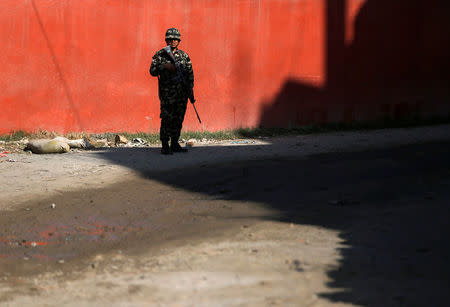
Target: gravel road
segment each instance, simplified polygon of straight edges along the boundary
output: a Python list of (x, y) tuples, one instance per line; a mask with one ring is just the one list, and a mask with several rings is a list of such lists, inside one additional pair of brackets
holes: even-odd
[(314, 135), (304, 135), (293, 137), (222, 141), (211, 144), (198, 143), (185, 155), (161, 156), (157, 146), (136, 148), (109, 148), (105, 150), (85, 151), (74, 151), (64, 154), (41, 155), (21, 153), (9, 154), (5, 157), (0, 157), (0, 184), (1, 188), (0, 199), (0, 210), (13, 210), (15, 205), (22, 204), (28, 200), (43, 196), (47, 197), (84, 188), (100, 188), (112, 183), (122, 181), (144, 172), (157, 172), (202, 165), (213, 165), (219, 163), (229, 163), (278, 157), (305, 157), (309, 155), (332, 152), (357, 151), (428, 142), (437, 142), (450, 139), (450, 125), (439, 126), (402, 129), (388, 129), (364, 132), (333, 133)]
[(115, 148), (50, 155), (15, 153), (0, 157), (0, 303), (9, 306), (37, 305), (68, 306), (362, 306), (447, 305), (450, 298), (447, 292), (450, 250), (448, 246), (450, 190), (450, 125), (428, 127), (335, 133), (277, 138), (231, 140), (210, 144), (198, 143), (186, 153), (169, 156), (160, 156), (158, 147)]

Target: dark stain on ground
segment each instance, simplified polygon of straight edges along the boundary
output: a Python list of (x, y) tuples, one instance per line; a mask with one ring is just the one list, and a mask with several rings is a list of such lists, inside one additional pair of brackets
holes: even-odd
[[(448, 289), (450, 272), (449, 220), (450, 214), (450, 142), (404, 146), (363, 152), (322, 154), (301, 158), (282, 158), (213, 165), (155, 173), (142, 171), (142, 177), (100, 190), (90, 190), (64, 194), (60, 198), (27, 205), (15, 212), (4, 212), (0, 218), (0, 243), (1, 271), (16, 274), (30, 274), (54, 268), (58, 259), (65, 259), (83, 267), (92, 254), (117, 249), (126, 249), (130, 254), (160, 246), (168, 242), (210, 238), (228, 231), (238, 231), (242, 225), (265, 219), (293, 223), (314, 225), (338, 230), (347, 247), (340, 249), (341, 257), (340, 266), (329, 270), (331, 288), (345, 289), (324, 296), (332, 301), (368, 305), (438, 305), (449, 301)], [(104, 152), (103, 158), (118, 162), (116, 152)], [(51, 202), (56, 202), (56, 209), (48, 207)], [(186, 157), (196, 153), (193, 149)], [(26, 206), (32, 210), (23, 211)]]

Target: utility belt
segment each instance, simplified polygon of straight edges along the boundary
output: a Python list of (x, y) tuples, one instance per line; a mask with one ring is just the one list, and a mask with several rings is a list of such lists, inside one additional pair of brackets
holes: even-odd
[(183, 83), (183, 79), (178, 75), (177, 75), (173, 77), (168, 79), (159, 79), (159, 85), (162, 86), (171, 86), (181, 84)]

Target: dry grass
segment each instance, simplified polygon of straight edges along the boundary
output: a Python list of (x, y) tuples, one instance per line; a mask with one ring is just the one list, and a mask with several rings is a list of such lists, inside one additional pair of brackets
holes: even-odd
[[(368, 130), (388, 128), (402, 128), (429, 125), (446, 124), (450, 124), (450, 117), (445, 117), (441, 118), (421, 119), (414, 118), (412, 119), (386, 119), (377, 121), (365, 122), (337, 123), (292, 127), (290, 128), (242, 128), (234, 130), (227, 130), (214, 132), (204, 131), (200, 132), (196, 131), (186, 131), (181, 134), (181, 138), (188, 139), (192, 138), (201, 139), (205, 138), (209, 140), (222, 140), (242, 138), (274, 137), (277, 136), (311, 134), (338, 131)], [(116, 133), (108, 132), (101, 134), (91, 134), (84, 132), (71, 132), (63, 134), (53, 131), (40, 130), (33, 133), (29, 133), (21, 131), (16, 131), (6, 135), (0, 135), (0, 140), (9, 141), (18, 141), (24, 138), (31, 139), (50, 139), (59, 136), (63, 136), (69, 139), (77, 139), (86, 138), (92, 145), (98, 143), (96, 140), (105, 139), (109, 142), (114, 142), (114, 138), (117, 133), (123, 135), (128, 139), (140, 138), (151, 144), (155, 144), (159, 143), (159, 135), (155, 134), (140, 132), (136, 133), (120, 132)]]
[(70, 132), (64, 135), (64, 137), (65, 137), (72, 140), (86, 138), (90, 138), (90, 134), (89, 134), (85, 132)]

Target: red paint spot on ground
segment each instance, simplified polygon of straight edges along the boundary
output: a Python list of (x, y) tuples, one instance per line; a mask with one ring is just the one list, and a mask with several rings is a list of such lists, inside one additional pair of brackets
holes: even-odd
[(52, 260), (52, 258), (47, 255), (36, 254), (31, 257), (41, 260)]

